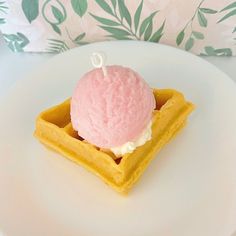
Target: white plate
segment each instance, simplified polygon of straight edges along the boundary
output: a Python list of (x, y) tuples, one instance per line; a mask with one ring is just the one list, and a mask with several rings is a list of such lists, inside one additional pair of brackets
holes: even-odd
[[(190, 236), (230, 236), (234, 230), (235, 210), (236, 154), (236, 86), (226, 75), (208, 63), (197, 57), (182, 51), (166, 46), (140, 42), (106, 42), (81, 47), (55, 57), (29, 77), (16, 84), (1, 103), (0, 110), (1, 124), (0, 141), (0, 228), (7, 236), (44, 235), (119, 236), (157, 236)], [(106, 51), (108, 58), (108, 64), (120, 64), (129, 66), (138, 71), (152, 87), (167, 88), (174, 88), (183, 92), (188, 100), (196, 104), (197, 110), (191, 115), (187, 127), (170, 143), (165, 147), (147, 169), (128, 197), (124, 197), (116, 193), (91, 173), (46, 148), (33, 138), (35, 118), (40, 111), (62, 101), (70, 96), (78, 79), (82, 74), (91, 69), (89, 57), (93, 51)]]

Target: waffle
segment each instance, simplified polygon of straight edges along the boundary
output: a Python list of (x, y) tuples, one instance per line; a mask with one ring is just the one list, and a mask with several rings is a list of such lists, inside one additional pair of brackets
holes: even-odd
[(42, 143), (71, 160), (83, 166), (100, 177), (102, 179), (109, 185), (119, 192), (124, 194), (128, 192), (141, 175), (150, 162), (165, 144), (185, 125), (187, 117), (194, 108), (193, 104), (186, 101), (181, 93), (170, 89), (154, 89), (153, 91), (156, 101), (156, 108), (153, 113), (152, 124), (152, 139), (136, 149), (133, 153), (125, 155), (118, 159), (109, 150), (101, 149), (89, 143), (81, 137), (73, 130), (70, 118), (70, 99), (41, 113), (37, 118), (36, 125), (35, 135)]

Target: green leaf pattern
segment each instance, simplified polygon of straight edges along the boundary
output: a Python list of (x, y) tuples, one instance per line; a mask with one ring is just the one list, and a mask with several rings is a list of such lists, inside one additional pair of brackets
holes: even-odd
[(117, 22), (106, 18), (101, 17), (94, 15), (91, 13), (90, 14), (91, 16), (99, 22), (104, 25), (111, 26), (120, 26), (120, 23)]
[[(1, 17), (1, 14), (5, 14), (3, 15), (7, 14), (8, 7), (5, 5), (5, 1), (0, 1), (0, 15)], [(3, 24), (7, 23), (5, 22), (5, 18), (2, 18), (0, 17), (0, 25)]]
[(135, 13), (134, 18), (135, 29), (135, 33), (136, 33), (139, 25), (140, 19), (141, 14), (143, 5), (143, 0), (142, 0), (139, 5)]
[(218, 12), (214, 9), (206, 8), (201, 6), (204, 4), (205, 0), (202, 0), (197, 7), (193, 15), (182, 30), (177, 36), (176, 41), (176, 45), (179, 46), (184, 42), (184, 49), (187, 51), (191, 50), (194, 46), (194, 45), (197, 41), (198, 40), (204, 40), (205, 36), (204, 36), (203, 32), (201, 32), (194, 30), (194, 24), (198, 23), (200, 27), (205, 28), (208, 26), (208, 22), (207, 15), (217, 14), (216, 13)]
[[(90, 14), (94, 19), (98, 21), (98, 26), (104, 30), (109, 34), (105, 37), (121, 40), (130, 40), (128, 39), (142, 40), (154, 42), (159, 42), (159, 41), (163, 35), (164, 27), (165, 24), (162, 22), (161, 27), (154, 32), (155, 29), (153, 28), (154, 22), (154, 18), (158, 11), (152, 12), (147, 18), (142, 18), (143, 0), (140, 1), (135, 12), (134, 16), (132, 16), (126, 4), (126, 1), (122, 0), (113, 0), (109, 5), (109, 1), (99, 0), (95, 0), (100, 7), (107, 13), (113, 17), (108, 19), (100, 17), (90, 12)], [(118, 4), (118, 10), (116, 7)]]
[(224, 11), (231, 9), (236, 8), (236, 2), (232, 2), (232, 3), (228, 5), (224, 8), (221, 10), (221, 12)]
[(0, 1), (0, 13), (6, 13), (6, 10), (9, 8), (5, 5), (5, 1)]
[(29, 23), (30, 23), (38, 17), (39, 13), (39, 1), (37, 0), (22, 0), (22, 9), (26, 18), (28, 19)]
[(206, 56), (232, 56), (232, 50), (230, 48), (226, 48), (216, 49), (211, 46), (208, 46), (204, 47), (204, 52), (199, 55)]
[(113, 9), (117, 9), (116, 8), (117, 3), (115, 2), (118, 0), (111, 0), (112, 6), (113, 4)]
[(101, 26), (101, 28), (114, 35), (116, 35), (120, 37), (125, 36), (129, 36), (130, 34), (129, 32), (123, 29), (119, 28), (105, 26)]
[(193, 36), (197, 39), (201, 39), (200, 40), (204, 39), (204, 37), (203, 33), (195, 31), (192, 32)]
[(156, 15), (157, 11), (154, 12), (149, 15), (151, 16), (149, 16), (143, 20), (143, 21), (140, 27), (139, 32), (139, 36), (141, 37), (148, 28), (149, 25), (152, 24), (153, 20), (153, 17)]
[(206, 8), (200, 8), (199, 10), (204, 13), (209, 14), (213, 14), (217, 13), (217, 11), (212, 9)]
[(205, 27), (207, 27), (208, 22), (204, 14), (202, 13), (200, 9), (199, 8), (198, 15), (198, 19), (200, 26)]
[[(42, 10), (42, 14), (44, 19), (46, 23), (48, 23), (57, 34), (61, 35), (61, 31), (60, 26), (66, 19), (67, 17), (67, 13), (65, 8), (61, 1), (57, 0), (53, 1), (54, 0), (47, 0), (43, 3)], [(48, 15), (48, 11), (47, 10), (50, 6), (51, 10), (51, 11), (54, 17), (53, 21)], [(52, 5), (55, 4), (55, 1), (57, 5)]]
[(9, 47), (13, 52), (22, 52), (24, 51), (24, 47), (28, 45), (29, 43), (29, 41), (27, 37), (23, 34), (19, 32), (15, 33), (17, 34), (3, 34), (3, 36)]
[(217, 23), (219, 23), (226, 20), (231, 17), (235, 16), (236, 18), (236, 2), (234, 2), (230, 4), (221, 10), (221, 12), (223, 12), (227, 11), (227, 14), (222, 17)]
[(56, 7), (52, 5), (51, 8), (52, 8), (52, 12), (55, 18), (55, 20), (56, 18), (59, 24), (62, 22), (63, 22), (63, 17), (64, 17), (62, 12)]
[[(63, 52), (74, 46), (88, 44), (92, 33), (89, 29), (84, 32), (80, 30), (80, 34), (75, 35), (75, 32), (69, 32), (68, 25), (65, 24), (70, 10), (78, 17), (78, 25), (85, 18), (90, 18), (101, 31), (104, 35), (103, 37), (108, 40), (114, 39), (121, 40), (141, 40), (158, 43), (165, 34), (168, 24), (168, 18), (163, 20), (162, 10), (155, 7), (151, 11), (147, 16), (145, 6), (145, 0), (139, 0), (135, 1), (134, 11), (130, 11), (131, 1), (125, 0), (72, 0), (68, 1), (60, 0), (20, 0), (20, 4), (22, 13), (25, 18), (26, 23), (33, 24), (38, 18), (43, 19), (45, 24), (54, 32), (55, 37), (50, 37), (47, 41), (47, 46), (46, 51), (52, 53), (58, 53)], [(209, 23), (214, 19), (216, 23), (221, 24), (231, 19), (236, 21), (236, 1), (229, 1), (225, 6), (220, 9), (215, 9), (210, 7), (206, 0), (199, 0), (198, 4), (183, 27), (183, 28), (177, 31), (175, 37), (175, 41), (176, 45), (188, 51), (195, 50), (201, 41), (207, 40), (206, 34)], [(26, 35), (20, 32), (3, 34), (9, 47), (15, 52), (19, 52), (24, 51), (26, 46), (30, 43), (30, 34)], [(233, 53), (232, 48), (216, 48), (210, 45), (205, 45), (200, 55), (213, 56), (231, 56)], [(0, 25), (5, 24), (7, 18), (3, 17), (8, 13), (7, 1), (0, 1)], [(232, 34), (236, 33), (236, 23), (232, 28)], [(89, 4), (97, 6), (95, 11)]]
[(71, 3), (73, 8), (75, 12), (76, 13), (81, 17), (86, 13), (88, 5), (87, 0), (71, 0)]
[(47, 52), (50, 53), (60, 53), (68, 50), (69, 48), (68, 46), (64, 41), (55, 39), (48, 39), (48, 45), (49, 45), (47, 49)]
[(154, 33), (149, 41), (152, 42), (156, 42), (157, 44), (163, 35), (163, 30), (165, 25), (165, 21), (164, 21), (160, 28)]
[(122, 21), (124, 17), (126, 21), (131, 28), (132, 23), (131, 16), (128, 9), (127, 8), (124, 2), (124, 0), (118, 0), (119, 10)]
[(185, 50), (188, 51), (193, 47), (194, 43), (194, 38), (190, 37), (187, 41), (185, 45)]
[(182, 42), (185, 36), (185, 33), (183, 29), (178, 35), (176, 39), (176, 44), (179, 46)]
[[(113, 16), (114, 16), (113, 10), (112, 9), (108, 3), (104, 0), (95, 0), (100, 7), (107, 13)], [(112, 5), (114, 6), (114, 1)]]

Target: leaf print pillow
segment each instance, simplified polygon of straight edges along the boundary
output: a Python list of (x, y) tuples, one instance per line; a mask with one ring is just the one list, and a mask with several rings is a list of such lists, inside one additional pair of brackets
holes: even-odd
[(16, 1), (9, 0), (0, 0), (0, 29), (6, 42), (11, 50), (17, 52), (27, 51), (28, 52), (44, 52), (59, 53), (74, 47), (98, 41), (115, 40), (140, 40), (171, 45), (200, 55), (211, 56), (229, 56), (236, 55), (236, 1), (226, 0), (198, 0), (194, 1), (184, 0), (139, 0), (135, 1), (121, 0), (23, 0)]

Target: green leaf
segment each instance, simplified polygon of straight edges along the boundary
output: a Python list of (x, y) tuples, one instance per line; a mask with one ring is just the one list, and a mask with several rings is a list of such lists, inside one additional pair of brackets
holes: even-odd
[(28, 41), (28, 38), (23, 34), (19, 32), (17, 32), (17, 36), (20, 38), (24, 41)]
[(8, 7), (1, 5), (0, 6), (0, 10), (4, 10), (3, 11), (7, 9), (8, 9)]
[(204, 35), (200, 32), (192, 31), (194, 32), (192, 32), (194, 36), (196, 39), (200, 39), (200, 40), (204, 39)]
[(9, 42), (8, 47), (14, 52), (15, 52), (15, 48), (13, 44), (13, 42)]
[(75, 12), (76, 13), (81, 17), (86, 13), (88, 6), (87, 0), (71, 0), (71, 4), (73, 9)]
[(5, 6), (4, 7), (5, 2), (0, 2), (0, 12), (5, 13), (7, 12), (5, 11), (9, 8)]
[(15, 51), (18, 52), (23, 52), (23, 50), (20, 44), (16, 42), (15, 41), (14, 47), (15, 45)]
[(157, 12), (156, 10), (155, 12), (154, 12), (146, 18), (144, 19), (140, 27), (139, 32), (139, 36), (141, 37), (145, 31), (147, 27), (151, 22), (153, 18)]
[(18, 39), (17, 35), (11, 34), (3, 34), (5, 40), (13, 41), (17, 41), (19, 38)]
[(234, 2), (230, 4), (221, 10), (220, 12), (234, 8), (236, 8), (236, 2)]
[(69, 48), (65, 42), (60, 40), (54, 39), (48, 39), (49, 43), (49, 49), (48, 47), (47, 52), (54, 53), (58, 53), (63, 52), (69, 49)]
[(203, 13), (202, 14), (199, 10), (198, 13), (198, 19), (200, 26), (205, 27), (207, 27), (207, 20)]
[[(53, 44), (49, 44), (50, 46), (50, 50), (53, 51), (53, 50), (58, 51), (63, 50), (61, 48), (57, 48), (59, 47)], [(54, 45), (54, 46), (53, 47), (53, 45)]]
[(182, 42), (183, 41), (185, 34), (183, 29), (178, 35), (176, 39), (176, 44), (179, 46)]
[(54, 31), (60, 35), (61, 35), (61, 31), (59, 27), (55, 24), (51, 24), (52, 27)]
[(124, 17), (126, 21), (131, 28), (132, 23), (131, 16), (128, 9), (127, 8), (124, 2), (124, 0), (118, 0), (119, 9), (120, 15), (122, 20)]
[(204, 47), (204, 48), (208, 56), (215, 56), (216, 55), (215, 50), (214, 48), (210, 46), (208, 46)]
[(21, 48), (23, 48), (27, 45), (28, 45), (30, 41), (29, 40), (25, 35), (19, 32), (17, 32), (17, 36), (23, 41), (20, 43)]
[(114, 10), (116, 7), (116, 0), (111, 0)]
[(53, 6), (51, 6), (52, 12), (54, 16), (57, 20), (59, 24), (60, 23), (63, 22), (64, 18), (64, 17), (62, 13), (57, 7)]
[(16, 51), (19, 52), (23, 51), (23, 49), (29, 42), (29, 41), (26, 36), (21, 33), (17, 32), (17, 34), (3, 34), (4, 39), (5, 39), (12, 51)]
[(0, 24), (5, 24), (5, 19), (4, 18), (0, 18)]
[(95, 0), (100, 7), (109, 14), (113, 16), (114, 16), (113, 12), (110, 6), (103, 0)]
[(216, 52), (217, 56), (232, 56), (232, 50), (229, 48), (224, 48), (220, 49), (215, 49), (215, 54)]
[(4, 7), (5, 2), (6, 1), (1, 1), (0, 3), (0, 7), (7, 9), (9, 8), (5, 6)]
[(82, 41), (81, 41), (86, 35), (86, 33), (83, 33), (79, 35), (73, 40), (73, 42), (78, 45), (83, 45), (88, 44), (88, 42)]
[(152, 42), (159, 42), (159, 41), (161, 38), (163, 34), (163, 32), (162, 34), (165, 25), (165, 21), (164, 21), (160, 28), (154, 33), (149, 41)]
[(139, 25), (141, 12), (142, 10), (143, 4), (143, 0), (142, 0), (139, 5), (135, 13), (134, 18), (135, 32), (136, 34)]
[(105, 25), (112, 26), (119, 26), (120, 24), (112, 20), (100, 17), (97, 16), (92, 14), (91, 12), (90, 14), (91, 16), (101, 23)]
[(213, 14), (217, 13), (217, 11), (212, 9), (206, 8), (200, 8), (200, 10), (204, 13), (209, 14)]
[(56, 49), (61, 52), (64, 51), (68, 50), (69, 48), (64, 41), (59, 40), (55, 40), (51, 39), (49, 43), (51, 49)]
[(37, 18), (37, 17), (39, 13), (39, 1), (37, 0), (22, 0), (22, 3), (21, 4), (24, 14), (28, 20), (29, 22), (30, 23)]
[(29, 44), (29, 41), (22, 41), (24, 42), (20, 43), (20, 46), (23, 48)]
[(236, 31), (236, 26), (232, 32), (233, 33), (235, 33)]
[(236, 9), (233, 10), (227, 14), (216, 23), (219, 23), (227, 19), (232, 16), (236, 15)]
[(158, 35), (155, 39), (153, 39), (152, 38), (148, 41), (158, 43), (162, 37), (164, 35), (162, 34)]
[(128, 31), (118, 28), (104, 26), (100, 26), (100, 27), (113, 35), (117, 37), (122, 37), (130, 35), (130, 33)]
[(84, 33), (81, 34), (74, 39), (74, 43), (75, 41), (76, 43), (80, 41), (84, 38), (86, 34)]
[(185, 50), (188, 51), (193, 47), (194, 43), (194, 39), (190, 37), (187, 41), (185, 45)]
[(63, 41), (56, 39), (48, 39), (48, 41), (57, 43), (62, 44), (63, 43), (64, 45), (64, 41)]
[(82, 46), (83, 45), (90, 44), (87, 42), (83, 41), (80, 41), (76, 42), (76, 44)]
[(153, 27), (153, 22), (151, 21), (149, 25), (147, 27), (144, 34), (144, 40), (147, 41), (148, 41), (152, 33)]

